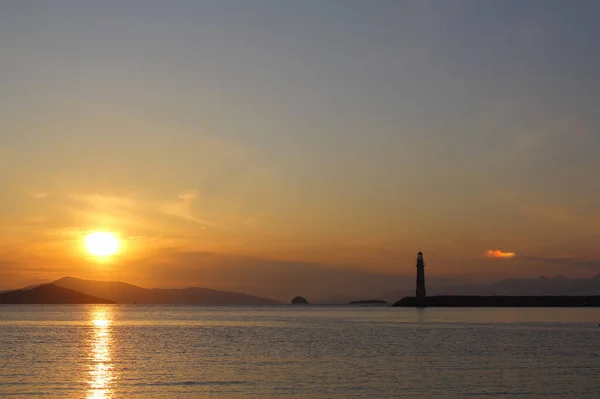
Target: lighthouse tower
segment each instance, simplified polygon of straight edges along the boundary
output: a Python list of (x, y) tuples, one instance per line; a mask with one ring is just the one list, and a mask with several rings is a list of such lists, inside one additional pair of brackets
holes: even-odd
[(424, 268), (425, 266), (423, 258), (423, 253), (419, 252), (417, 256), (417, 262), (416, 266), (417, 270), (416, 289), (416, 295), (419, 306), (424, 306), (424, 299), (426, 296), (425, 279)]

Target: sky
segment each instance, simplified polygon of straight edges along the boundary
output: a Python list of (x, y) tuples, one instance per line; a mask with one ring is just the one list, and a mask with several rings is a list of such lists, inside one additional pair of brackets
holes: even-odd
[[(195, 285), (260, 292), (288, 286), (301, 274), (311, 281), (332, 279), (323, 289), (338, 293), (371, 277), (414, 276), (416, 252), (424, 251), (428, 277), (473, 281), (546, 275), (588, 277), (600, 273), (600, 50), (599, 3), (595, 1), (424, 1), (281, 1), (245, 0), (191, 1), (51, 1), (10, 0), (0, 4), (0, 288), (21, 286), (71, 275), (84, 278), (122, 280), (146, 286), (178, 287)], [(119, 253), (107, 260), (87, 255), (81, 244), (89, 231), (114, 231), (122, 240)], [(334, 276), (357, 276), (342, 285)], [(384, 289), (373, 282), (369, 289)]]

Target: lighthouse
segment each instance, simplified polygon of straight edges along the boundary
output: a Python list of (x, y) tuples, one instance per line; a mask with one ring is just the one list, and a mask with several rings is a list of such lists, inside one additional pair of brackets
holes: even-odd
[(417, 262), (416, 266), (417, 270), (416, 287), (416, 292), (417, 302), (419, 307), (425, 307), (424, 303), (426, 295), (425, 280), (424, 268), (425, 266), (422, 252), (419, 252), (417, 256)]

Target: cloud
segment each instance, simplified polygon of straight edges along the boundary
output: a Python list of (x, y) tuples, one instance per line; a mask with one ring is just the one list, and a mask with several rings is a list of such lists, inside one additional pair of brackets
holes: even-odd
[(186, 220), (190, 222), (206, 225), (211, 227), (215, 227), (213, 224), (205, 220), (199, 218), (194, 215), (194, 206), (197, 200), (200, 196), (199, 192), (195, 190), (186, 190), (178, 195), (177, 200), (164, 203), (158, 208), (165, 214)]
[(489, 258), (511, 258), (517, 255), (513, 252), (505, 252), (498, 249), (494, 250), (490, 249), (486, 252), (485, 256)]
[(48, 197), (48, 193), (41, 191), (31, 191), (33, 192), (28, 192), (27, 195), (31, 198), (38, 200), (44, 199)]
[(194, 190), (186, 190), (178, 195), (177, 198), (178, 198), (184, 201), (192, 201), (199, 197), (200, 197), (200, 193), (198, 191)]
[(161, 214), (191, 222), (208, 226), (215, 227), (212, 223), (197, 217), (194, 213), (194, 210), (197, 200), (200, 196), (199, 192), (195, 190), (186, 190), (177, 195), (175, 199), (167, 201), (143, 200), (125, 197), (97, 194), (70, 194), (69, 198), (92, 206), (97, 211), (104, 212), (107, 214), (119, 214), (119, 212), (129, 212), (128, 217), (132, 217), (132, 213), (139, 215), (147, 213)]
[(128, 208), (136, 206), (136, 202), (130, 198), (92, 193), (94, 194), (69, 194), (68, 197), (76, 201), (88, 203), (94, 207), (99, 208)]

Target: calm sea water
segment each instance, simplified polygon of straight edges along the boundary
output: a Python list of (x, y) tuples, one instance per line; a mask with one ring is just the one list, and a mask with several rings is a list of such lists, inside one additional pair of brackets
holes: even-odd
[(199, 397), (246, 398), (600, 398), (600, 309), (413, 309), (334, 307), (186, 307), (118, 305), (10, 306), (0, 306), (0, 397), (113, 398), (195, 398)]

